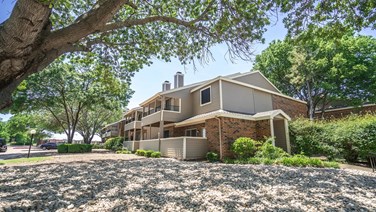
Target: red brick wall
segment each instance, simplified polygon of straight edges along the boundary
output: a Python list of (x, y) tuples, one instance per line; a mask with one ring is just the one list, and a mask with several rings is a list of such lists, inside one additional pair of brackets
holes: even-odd
[[(270, 136), (270, 126), (268, 120), (264, 121), (256, 121), (244, 120), (231, 118), (227, 118), (221, 117), (222, 141), (222, 149), (223, 157), (233, 157), (233, 154), (230, 149), (232, 144), (237, 138), (242, 137), (249, 137), (255, 139), (261, 139), (265, 136)], [(209, 147), (209, 151), (212, 151), (218, 153), (220, 152), (218, 121), (217, 119), (210, 119), (206, 120), (205, 127), (206, 125), (208, 143)]]
[(287, 114), (293, 119), (300, 117), (300, 116), (307, 117), (307, 115), (308, 109), (306, 104), (304, 103), (298, 102), (290, 99), (275, 95), (272, 95), (272, 100), (273, 108), (274, 110), (279, 109), (283, 110), (286, 114)]
[(265, 136), (268, 137), (272, 136), (271, 135), (270, 125), (270, 121), (268, 120), (260, 120), (262, 121), (257, 121), (255, 125), (256, 129), (256, 140), (263, 140)]
[[(368, 105), (370, 106), (365, 106), (361, 107), (344, 109), (332, 111), (328, 111), (324, 113), (324, 118), (327, 119), (331, 119), (342, 118), (347, 116), (351, 114), (364, 114), (376, 111), (376, 105)], [(321, 118), (321, 112), (317, 112), (315, 115), (316, 118)]]

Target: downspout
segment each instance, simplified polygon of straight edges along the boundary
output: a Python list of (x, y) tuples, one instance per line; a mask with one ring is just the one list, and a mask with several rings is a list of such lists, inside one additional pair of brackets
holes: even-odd
[(222, 135), (221, 124), (221, 120), (220, 118), (216, 116), (215, 119), (219, 120), (218, 121), (219, 138), (220, 152), (220, 160), (224, 159), (223, 158), (222, 143)]

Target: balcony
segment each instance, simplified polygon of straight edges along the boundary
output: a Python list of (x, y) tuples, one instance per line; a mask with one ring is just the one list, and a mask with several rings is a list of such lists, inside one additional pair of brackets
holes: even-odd
[(134, 122), (130, 122), (125, 125), (124, 128), (125, 131), (136, 129), (141, 129), (141, 121), (132, 121)]
[(168, 111), (172, 111), (179, 112), (180, 110), (180, 106), (174, 105), (166, 105), (164, 109), (164, 110)]

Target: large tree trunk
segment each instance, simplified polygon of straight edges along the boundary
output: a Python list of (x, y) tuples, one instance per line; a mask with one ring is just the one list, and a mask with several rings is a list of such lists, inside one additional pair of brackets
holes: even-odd
[(11, 94), (22, 81), (24, 79), (29, 75), (39, 70), (41, 65), (46, 59), (46, 54), (39, 48), (50, 29), (49, 17), (52, 9), (48, 6), (33, 0), (18, 0), (9, 19), (0, 26), (0, 109), (5, 107), (11, 104)]
[(0, 109), (3, 109), (12, 103), (11, 94), (23, 80), (28, 76), (34, 73), (42, 70), (61, 55), (67, 52), (71, 52), (82, 51), (82, 49), (74, 45), (81, 39), (99, 30), (99, 28), (104, 26), (123, 5), (129, 1), (125, 0), (113, 0), (99, 1), (100, 6), (91, 10), (82, 18), (73, 24), (67, 27), (53, 31), (51, 31), (51, 25), (49, 18), (51, 14), (52, 8), (50, 8), (48, 3), (43, 3), (39, 0), (18, 0), (14, 7), (11, 15), (5, 22), (0, 25)]

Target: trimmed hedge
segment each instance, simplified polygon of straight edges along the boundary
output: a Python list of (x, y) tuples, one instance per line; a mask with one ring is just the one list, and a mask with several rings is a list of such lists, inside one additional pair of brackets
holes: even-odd
[(92, 150), (92, 145), (90, 144), (60, 144), (62, 145), (58, 145), (58, 153), (82, 153), (91, 152)]
[(143, 156), (155, 158), (159, 158), (161, 157), (161, 153), (157, 151), (150, 150), (146, 150), (138, 149), (135, 154), (141, 156)]

